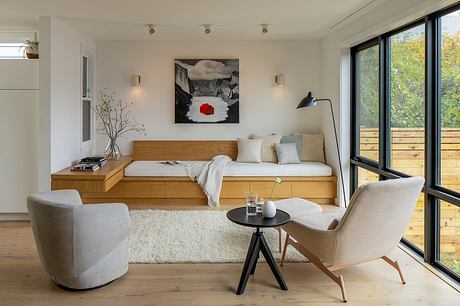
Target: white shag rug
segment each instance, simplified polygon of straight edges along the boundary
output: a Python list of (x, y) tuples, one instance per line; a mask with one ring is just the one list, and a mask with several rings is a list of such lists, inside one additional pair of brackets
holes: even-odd
[[(245, 227), (233, 223), (226, 218), (226, 211), (220, 210), (132, 210), (130, 214), (133, 227), (129, 237), (130, 250), (129, 261), (133, 263), (227, 263), (244, 262), (254, 228)], [(278, 232), (272, 228), (262, 230), (276, 260), (281, 259), (281, 254), (278, 250)], [(289, 246), (286, 258), (286, 262), (306, 262), (305, 258), (293, 248)], [(283, 231), (283, 246), (286, 235)]]

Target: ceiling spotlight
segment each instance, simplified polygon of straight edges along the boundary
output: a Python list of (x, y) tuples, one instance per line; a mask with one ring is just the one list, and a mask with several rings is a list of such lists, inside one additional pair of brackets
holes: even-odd
[(155, 32), (155, 26), (153, 24), (149, 24), (148, 26), (147, 24), (148, 30), (149, 35), (153, 35)]
[(211, 32), (211, 25), (209, 24), (203, 24), (202, 27), (203, 25), (205, 34), (210, 34)]
[(261, 29), (262, 34), (264, 34), (268, 33), (268, 28), (269, 24), (264, 23), (266, 24), (261, 24), (262, 31)]

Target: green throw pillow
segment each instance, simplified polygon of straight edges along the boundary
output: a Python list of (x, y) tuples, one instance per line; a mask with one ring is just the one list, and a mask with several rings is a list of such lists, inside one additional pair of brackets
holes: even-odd
[(302, 144), (303, 142), (302, 135), (291, 135), (287, 136), (282, 136), (280, 143), (294, 143), (296, 144), (296, 148), (299, 159), (301, 159), (302, 153)]

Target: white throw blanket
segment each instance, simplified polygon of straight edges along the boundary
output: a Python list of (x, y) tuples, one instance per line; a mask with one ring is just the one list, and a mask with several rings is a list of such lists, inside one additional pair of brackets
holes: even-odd
[(219, 207), (220, 205), (219, 200), (222, 186), (223, 174), (226, 165), (231, 161), (230, 157), (223, 155), (218, 155), (213, 157), (211, 161), (207, 162), (195, 163), (187, 163), (185, 167), (188, 175), (192, 181), (196, 180), (201, 187), (208, 198), (208, 205), (211, 207)]

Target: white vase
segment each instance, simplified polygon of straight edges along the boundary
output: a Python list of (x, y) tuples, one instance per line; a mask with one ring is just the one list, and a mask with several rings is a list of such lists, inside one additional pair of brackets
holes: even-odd
[(262, 215), (266, 218), (273, 218), (276, 214), (276, 206), (274, 202), (269, 200), (267, 201), (265, 201), (262, 207)]

